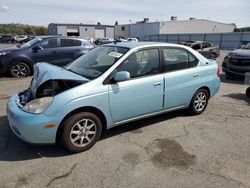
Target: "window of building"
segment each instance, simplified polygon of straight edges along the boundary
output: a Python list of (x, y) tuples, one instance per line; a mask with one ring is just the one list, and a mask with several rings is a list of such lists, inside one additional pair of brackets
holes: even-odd
[(121, 30), (122, 28), (122, 31), (125, 31), (125, 26), (122, 26)]

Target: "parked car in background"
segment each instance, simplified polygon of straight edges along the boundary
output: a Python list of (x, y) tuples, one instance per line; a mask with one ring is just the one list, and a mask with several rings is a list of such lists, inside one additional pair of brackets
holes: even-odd
[(188, 46), (202, 54), (203, 56), (209, 59), (216, 59), (220, 54), (220, 50), (218, 46), (214, 46), (214, 45), (205, 41), (188, 41), (184, 42), (180, 42), (180, 44)]
[(214, 96), (218, 91), (220, 87), (220, 82), (218, 65), (215, 61), (207, 59), (194, 50), (181, 45), (163, 43), (137, 42), (125, 42), (121, 43), (109, 44), (97, 47), (85, 55), (82, 56), (65, 67), (61, 68), (45, 63), (39, 63), (35, 65), (33, 79), (28, 89), (13, 96), (9, 100), (7, 108), (8, 118), (11, 130), (20, 138), (26, 142), (38, 144), (54, 144), (58, 138), (66, 149), (72, 152), (79, 152), (84, 151), (90, 148), (97, 142), (100, 137), (102, 130), (109, 129), (118, 125), (159, 114), (179, 109), (183, 109), (187, 108), (191, 114), (197, 115), (202, 113), (206, 108), (210, 98)]
[(27, 38), (27, 36), (25, 35), (19, 35), (17, 38), (17, 42), (19, 43)]
[(123, 37), (118, 37), (116, 40), (116, 42), (127, 42), (127, 40)]
[(30, 41), (22, 45), (18, 45), (14, 47), (4, 48), (0, 50), (0, 73), (4, 74), (8, 74), (14, 77), (22, 77), (27, 76), (33, 73), (33, 65), (39, 62), (47, 62), (56, 65), (60, 66), (64, 66), (94, 48), (94, 46), (86, 40), (72, 37), (54, 36), (46, 36), (42, 37), (37, 37)]
[(109, 38), (97, 38), (94, 42), (95, 45), (99, 45), (112, 43), (115, 42), (111, 39)]
[(94, 39), (90, 37), (85, 37), (82, 39), (85, 39), (89, 42), (93, 44), (94, 43)]
[(27, 36), (27, 37), (19, 40), (18, 43), (20, 44), (24, 44), (29, 41), (37, 37), (35, 36)]
[(5, 35), (1, 35), (1, 41), (0, 42), (5, 43), (15, 43), (17, 40), (16, 36), (15, 36), (8, 34), (3, 34)]
[(246, 44), (240, 49), (235, 50), (231, 52), (226, 56), (225, 56), (224, 60), (222, 64), (222, 69), (228, 77), (242, 76), (246, 76), (245, 75), (246, 72), (250, 72), (250, 42)]
[(127, 41), (130, 42), (138, 42), (138, 39), (136, 38), (128, 38)]

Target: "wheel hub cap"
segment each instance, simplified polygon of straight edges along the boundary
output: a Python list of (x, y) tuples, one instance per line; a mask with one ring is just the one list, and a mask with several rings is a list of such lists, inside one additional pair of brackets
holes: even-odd
[(97, 127), (94, 121), (90, 119), (83, 119), (79, 121), (72, 127), (70, 135), (71, 142), (76, 146), (81, 147), (88, 145), (90, 143), (91, 143), (95, 136), (96, 135)]

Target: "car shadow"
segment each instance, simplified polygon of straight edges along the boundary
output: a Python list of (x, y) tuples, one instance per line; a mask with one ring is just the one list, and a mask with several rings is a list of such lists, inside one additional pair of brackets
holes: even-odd
[(227, 97), (235, 99), (241, 101), (246, 102), (249, 106), (250, 104), (250, 98), (247, 98), (246, 94), (244, 93), (245, 94), (241, 93), (231, 93), (233, 94), (222, 95), (222, 97)]
[(233, 78), (231, 78), (225, 77), (227, 76), (223, 73), (221, 73), (220, 78), (221, 82), (225, 83), (234, 84), (240, 85), (244, 85), (244, 77), (242, 76), (243, 77), (237, 76)]
[[(45, 157), (61, 157), (65, 156), (72, 155), (72, 153), (66, 151), (60, 144), (50, 145), (31, 145), (26, 143), (22, 141), (13, 134), (9, 127), (8, 121), (6, 116), (1, 116), (0, 119), (0, 161), (17, 161), (30, 160)], [(139, 129), (145, 127), (164, 121), (175, 118), (183, 116), (187, 116), (186, 111), (182, 110), (172, 112), (140, 120), (122, 125), (116, 127), (103, 132), (100, 141), (118, 135), (128, 132), (135, 132)]]

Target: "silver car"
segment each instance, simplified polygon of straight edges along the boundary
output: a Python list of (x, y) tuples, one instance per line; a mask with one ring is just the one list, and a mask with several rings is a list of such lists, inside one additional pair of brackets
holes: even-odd
[(220, 54), (220, 50), (218, 46), (216, 45), (212, 45), (214, 44), (204, 41), (187, 41), (185, 42), (180, 42), (180, 44), (191, 47), (193, 49), (197, 51), (205, 57), (209, 59), (214, 59), (218, 58)]

